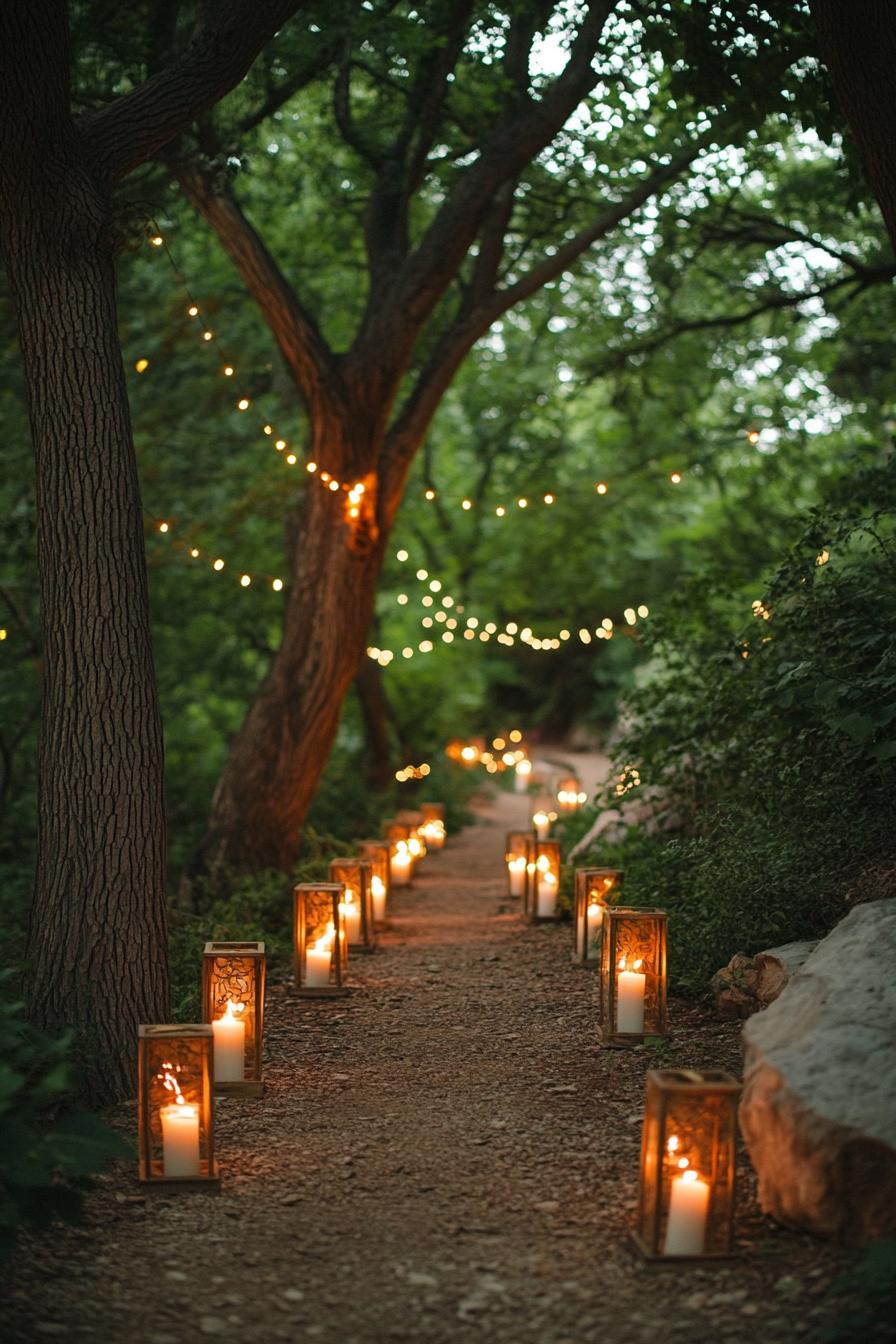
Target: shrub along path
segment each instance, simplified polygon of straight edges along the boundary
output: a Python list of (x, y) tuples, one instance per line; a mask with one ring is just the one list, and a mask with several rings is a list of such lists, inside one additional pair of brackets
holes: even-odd
[(837, 1252), (771, 1226), (756, 1213), (747, 1178), (739, 1223), (742, 1259), (729, 1265), (649, 1268), (630, 1251), (626, 1239), (635, 1201), (644, 1073), (652, 1063), (739, 1068), (738, 1030), (681, 1003), (672, 1003), (673, 1040), (660, 1051), (604, 1052), (594, 1046), (593, 976), (570, 966), (570, 926), (526, 926), (503, 893), (503, 832), (526, 816), (525, 800), (505, 795), (479, 808), (479, 821), (427, 860), (415, 889), (397, 896), (393, 926), (374, 955), (353, 962), (357, 991), (348, 1000), (308, 1003), (275, 985), (270, 998), (265, 1101), (219, 1103), (218, 1137), (224, 1179), (220, 1196), (145, 1197), (128, 1166), (109, 1173), (90, 1200), (86, 1225), (26, 1242), (6, 1274), (5, 1340), (68, 1339), (159, 1344), (221, 1336), (247, 1344), (310, 1339), (329, 1344), (482, 1340), (494, 1344), (659, 1344), (666, 1341), (788, 1341), (812, 1337), (833, 1308), (831, 1283), (838, 1266)]

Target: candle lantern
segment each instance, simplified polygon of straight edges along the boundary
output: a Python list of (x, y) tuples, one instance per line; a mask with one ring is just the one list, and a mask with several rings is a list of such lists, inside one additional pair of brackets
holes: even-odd
[(371, 864), (371, 875), (370, 882), (374, 929), (386, 925), (388, 915), (388, 905), (390, 882), (390, 847), (386, 840), (367, 840), (359, 843), (359, 856)]
[(295, 982), (301, 997), (334, 997), (346, 994), (347, 947), (342, 910), (345, 888), (341, 883), (302, 883), (294, 887), (294, 964)]
[(141, 1182), (168, 1189), (217, 1189), (220, 1180), (214, 1152), (212, 1089), (213, 1028), (208, 1024), (178, 1025), (139, 1025), (138, 1030), (138, 1131), (139, 1175)]
[(509, 831), (506, 836), (505, 855), (508, 883), (508, 895), (512, 897), (523, 897), (525, 893), (529, 845), (533, 838), (528, 831)]
[(560, 919), (558, 904), (561, 859), (560, 844), (555, 841), (536, 839), (530, 842), (530, 849), (527, 861), (527, 880), (525, 898), (525, 912), (530, 922), (537, 922)]
[(663, 1036), (667, 1034), (666, 998), (666, 914), (662, 911), (608, 906), (604, 911), (601, 947), (598, 1039), (605, 1045), (619, 1047), (639, 1044), (648, 1036)]
[(572, 961), (578, 965), (599, 968), (604, 914), (606, 907), (620, 901), (623, 878), (622, 870), (607, 868), (583, 868), (575, 870), (574, 881), (574, 928), (575, 940)]
[(350, 953), (373, 951), (375, 946), (374, 917), (372, 895), (372, 866), (366, 859), (350, 858), (333, 859), (329, 865), (328, 874), (331, 882), (344, 884), (345, 890), (341, 909), (343, 929)]
[(418, 834), (424, 823), (425, 818), (421, 809), (402, 809), (396, 814), (395, 821), (403, 824), (408, 827), (409, 835), (414, 834)]
[(443, 847), (446, 839), (445, 816), (445, 807), (443, 803), (434, 802), (421, 804), (422, 825), (420, 829), (421, 835), (428, 849), (439, 850)]
[(411, 829), (406, 823), (402, 822), (396, 818), (392, 818), (383, 822), (383, 835), (390, 845), (394, 845), (400, 840), (407, 841), (411, 833)]
[(582, 788), (581, 782), (575, 775), (558, 779), (556, 794), (557, 803), (561, 812), (574, 812), (587, 801), (587, 794)]
[(736, 1117), (740, 1086), (734, 1078), (722, 1071), (699, 1072), (668, 1069), (647, 1072), (645, 1115), (642, 1136), (639, 1200), (635, 1240), (645, 1257), (656, 1259), (731, 1256), (733, 1249)]
[(202, 1015), (205, 1022), (211, 1023), (214, 1035), (214, 1091), (219, 1094), (232, 1094), (253, 1097), (263, 1096), (262, 1059), (265, 972), (265, 946), (263, 942), (210, 942), (205, 944), (202, 962)]

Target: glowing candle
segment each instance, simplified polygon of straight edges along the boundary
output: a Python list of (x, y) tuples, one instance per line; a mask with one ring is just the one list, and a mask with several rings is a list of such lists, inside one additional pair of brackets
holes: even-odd
[(710, 1192), (709, 1184), (700, 1178), (697, 1172), (688, 1168), (687, 1158), (678, 1163), (682, 1174), (672, 1179), (668, 1218), (663, 1250), (664, 1255), (699, 1255), (703, 1253)]
[[(600, 941), (600, 936), (603, 920), (603, 906), (598, 902), (588, 904), (585, 908), (585, 921), (580, 920), (578, 934), (578, 951), (580, 955), (584, 952), (587, 958), (592, 959), (596, 957)], [(584, 949), (582, 943), (583, 937), (585, 944)]]
[(550, 826), (550, 819), (547, 813), (541, 810), (535, 812), (532, 818), (538, 840), (545, 840), (548, 838)]
[(639, 969), (642, 963), (640, 959), (636, 960), (631, 971), (625, 969), (625, 958), (619, 964), (619, 974), (617, 978), (617, 1029), (620, 1034), (643, 1034), (644, 1022), (644, 1004), (646, 977)]
[(340, 910), (346, 939), (350, 947), (353, 943), (357, 944), (362, 941), (361, 918), (361, 909), (354, 890), (347, 887), (344, 899), (340, 904)]
[(179, 1095), (176, 1101), (160, 1108), (163, 1150), (163, 1169), (165, 1177), (194, 1177), (200, 1175), (199, 1118), (198, 1107), (184, 1102)]
[(307, 949), (305, 961), (305, 986), (310, 987), (324, 987), (329, 986), (334, 938), (330, 932), (319, 939)]
[(552, 872), (541, 870), (539, 874), (537, 890), (537, 913), (539, 918), (550, 918), (556, 914), (556, 909), (558, 890), (558, 883), (557, 878)]
[(526, 856), (511, 857), (507, 862), (509, 877), (510, 896), (523, 896), (526, 873)]
[(237, 1015), (245, 1012), (245, 1004), (232, 1001), (228, 1001), (225, 1012), (222, 1017), (212, 1023), (214, 1042), (214, 1077), (216, 1082), (228, 1082), (243, 1081), (245, 1074), (245, 1020)]
[(413, 858), (405, 841), (399, 841), (390, 859), (390, 873), (393, 884), (397, 886), (404, 886), (410, 883), (413, 864)]
[(426, 848), (421, 838), (417, 835), (412, 835), (407, 842), (407, 849), (411, 856), (412, 862), (415, 863), (424, 857), (426, 853)]
[(383, 923), (386, 918), (386, 909), (387, 893), (385, 885), (378, 874), (373, 874), (371, 881), (371, 893), (373, 909), (373, 918), (376, 923)]
[(528, 788), (532, 765), (530, 761), (524, 758), (518, 761), (515, 767), (515, 791), (518, 793), (524, 793)]
[(439, 820), (434, 820), (426, 823), (423, 828), (423, 837), (428, 848), (435, 850), (439, 850), (443, 847), (445, 840), (445, 831), (443, 823)]

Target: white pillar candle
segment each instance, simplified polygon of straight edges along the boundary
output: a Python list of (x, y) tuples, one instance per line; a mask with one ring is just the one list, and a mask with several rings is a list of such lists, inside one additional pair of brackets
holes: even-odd
[[(617, 978), (617, 1004), (616, 1021), (617, 1031), (622, 1034), (643, 1034), (644, 1024), (644, 1003), (646, 979), (645, 974), (636, 969), (631, 971), (621, 969)], [(637, 969), (641, 964), (639, 959), (634, 964)]]
[(556, 914), (556, 909), (558, 889), (557, 877), (549, 871), (539, 873), (537, 892), (537, 913), (539, 918), (550, 918)]
[(379, 924), (386, 920), (386, 910), (387, 892), (386, 887), (379, 875), (375, 874), (371, 880), (371, 893), (374, 921)]
[(706, 1224), (709, 1203), (710, 1189), (708, 1182), (700, 1179), (696, 1171), (686, 1170), (672, 1180), (668, 1218), (663, 1250), (664, 1255), (700, 1255), (704, 1252)]
[(589, 903), (585, 907), (583, 916), (579, 918), (577, 930), (577, 954), (588, 959), (596, 959), (600, 933), (603, 920), (603, 907), (598, 903)]
[(179, 1101), (160, 1108), (163, 1150), (163, 1171), (165, 1177), (194, 1177), (200, 1175), (199, 1114), (197, 1106)]
[(304, 984), (308, 987), (325, 987), (329, 985), (332, 956), (332, 941), (324, 936), (306, 950)]
[(361, 912), (360, 905), (353, 890), (347, 889), (344, 900), (340, 904), (343, 926), (346, 939), (349, 945), (358, 944), (362, 941)]
[(534, 814), (532, 819), (534, 827), (536, 831), (537, 839), (542, 841), (548, 839), (550, 827), (550, 819), (545, 812), (539, 811)]
[(445, 840), (445, 831), (443, 823), (439, 820), (435, 820), (425, 824), (423, 831), (423, 838), (427, 847), (435, 850), (439, 850), (443, 847)]
[(524, 855), (508, 859), (509, 887), (511, 896), (522, 896), (524, 892), (526, 869), (526, 860)]
[(393, 884), (397, 886), (409, 885), (411, 878), (413, 859), (409, 851), (406, 847), (393, 853), (390, 859), (390, 871)]
[(214, 1043), (214, 1078), (216, 1082), (226, 1082), (243, 1081), (245, 1076), (245, 1020), (236, 1014), (244, 1013), (245, 1004), (228, 1001), (224, 1015), (212, 1023)]

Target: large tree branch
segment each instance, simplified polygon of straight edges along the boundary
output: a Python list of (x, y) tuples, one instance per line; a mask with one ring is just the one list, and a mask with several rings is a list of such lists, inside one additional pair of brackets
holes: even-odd
[(217, 235), (226, 250), (274, 336), (297, 386), (310, 409), (320, 408), (322, 399), (327, 399), (338, 376), (338, 365), (313, 316), (303, 304), (231, 193), (217, 185), (213, 176), (194, 163), (173, 161), (169, 165), (187, 197)]
[(151, 75), (135, 89), (103, 107), (84, 115), (78, 122), (95, 169), (109, 180), (118, 180), (158, 152), (204, 112), (214, 105), (242, 79), (252, 62), (281, 25), (301, 7), (305, 0), (199, 0), (195, 27), (188, 43), (168, 66)]
[(889, 281), (896, 277), (896, 261), (889, 264), (866, 268), (860, 273), (849, 273), (838, 277), (828, 283), (795, 293), (778, 292), (746, 308), (733, 312), (718, 313), (681, 321), (610, 351), (593, 371), (592, 377), (603, 376), (612, 369), (621, 366), (631, 357), (650, 354), (684, 334), (714, 329), (726, 330), (745, 325), (765, 314), (794, 308), (812, 299), (824, 298), (848, 288), (847, 300), (852, 299), (872, 285)]
[(470, 349), (504, 313), (535, 293), (566, 270), (592, 245), (609, 234), (614, 228), (685, 171), (714, 137), (712, 130), (699, 140), (654, 170), (620, 200), (604, 209), (591, 224), (577, 233), (513, 284), (492, 292), (474, 304), (462, 303), (453, 322), (436, 346), (417, 378), (390, 431), (389, 440), (389, 494), (400, 488), (406, 469), (442, 398)]
[(390, 344), (396, 371), (403, 370), (420, 330), (447, 289), (477, 235), (497, 189), (505, 182), (516, 177), (551, 141), (598, 79), (592, 63), (606, 21), (618, 0), (590, 0), (571, 48), (565, 68), (539, 100), (525, 98), (512, 120), (502, 120), (484, 144), (476, 162), (464, 172), (400, 271), (386, 301), (369, 308), (349, 358), (362, 364)]

